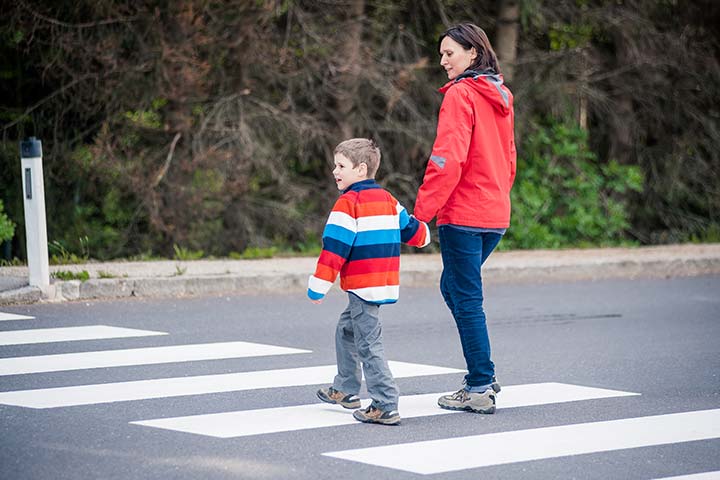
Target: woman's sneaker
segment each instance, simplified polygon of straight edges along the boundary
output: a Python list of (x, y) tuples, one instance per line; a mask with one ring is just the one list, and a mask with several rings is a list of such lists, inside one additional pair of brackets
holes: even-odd
[(496, 405), (496, 392), (494, 388), (488, 388), (484, 393), (472, 393), (467, 391), (463, 388), (453, 394), (441, 396), (438, 400), (438, 404), (442, 409), (471, 411), (476, 413), (489, 414), (495, 413)]
[(401, 418), (398, 412), (394, 410), (385, 412), (371, 405), (365, 409), (357, 410), (352, 414), (356, 420), (366, 423), (376, 423), (386, 425), (397, 425), (401, 423)]
[(337, 390), (332, 387), (327, 388), (322, 388), (317, 391), (318, 398), (324, 402), (332, 404), (338, 404), (347, 409), (356, 409), (360, 407), (361, 403), (359, 397), (353, 394), (346, 394)]

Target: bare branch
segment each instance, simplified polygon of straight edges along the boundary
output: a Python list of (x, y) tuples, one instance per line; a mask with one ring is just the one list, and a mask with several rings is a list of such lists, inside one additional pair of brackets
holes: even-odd
[(61, 21), (47, 16), (37, 12), (34, 10), (24, 2), (20, 2), (20, 5), (28, 11), (35, 17), (48, 23), (62, 27), (79, 29), (92, 28), (100, 26), (121, 23), (126, 23), (136, 21), (138, 17), (137, 16), (129, 17), (122, 17), (114, 19), (106, 19), (93, 22), (78, 23), (74, 24)]

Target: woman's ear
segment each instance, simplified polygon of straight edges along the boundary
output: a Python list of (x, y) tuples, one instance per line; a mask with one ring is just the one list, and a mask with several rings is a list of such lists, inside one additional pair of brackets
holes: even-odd
[(471, 57), (471, 61), (473, 61), (478, 57), (478, 53), (475, 47), (471, 47), (471, 53), (470, 51)]

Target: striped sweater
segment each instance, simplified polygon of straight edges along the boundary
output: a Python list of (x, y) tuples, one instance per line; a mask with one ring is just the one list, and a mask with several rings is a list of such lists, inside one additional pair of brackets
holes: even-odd
[(383, 189), (374, 181), (370, 179), (355, 183), (346, 189), (336, 202), (329, 216), (323, 235), (323, 246), (314, 275), (309, 278), (308, 297), (316, 301), (324, 297), (340, 273), (341, 289), (353, 293), (367, 302), (378, 304), (395, 303), (399, 295), (400, 242), (423, 248), (431, 241), (428, 225), (412, 217), (391, 194)]

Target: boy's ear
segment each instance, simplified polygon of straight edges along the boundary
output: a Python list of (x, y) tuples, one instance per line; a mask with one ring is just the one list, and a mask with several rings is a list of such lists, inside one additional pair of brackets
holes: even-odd
[(360, 163), (358, 166), (359, 172), (361, 176), (367, 177), (368, 173), (368, 165), (365, 163)]

